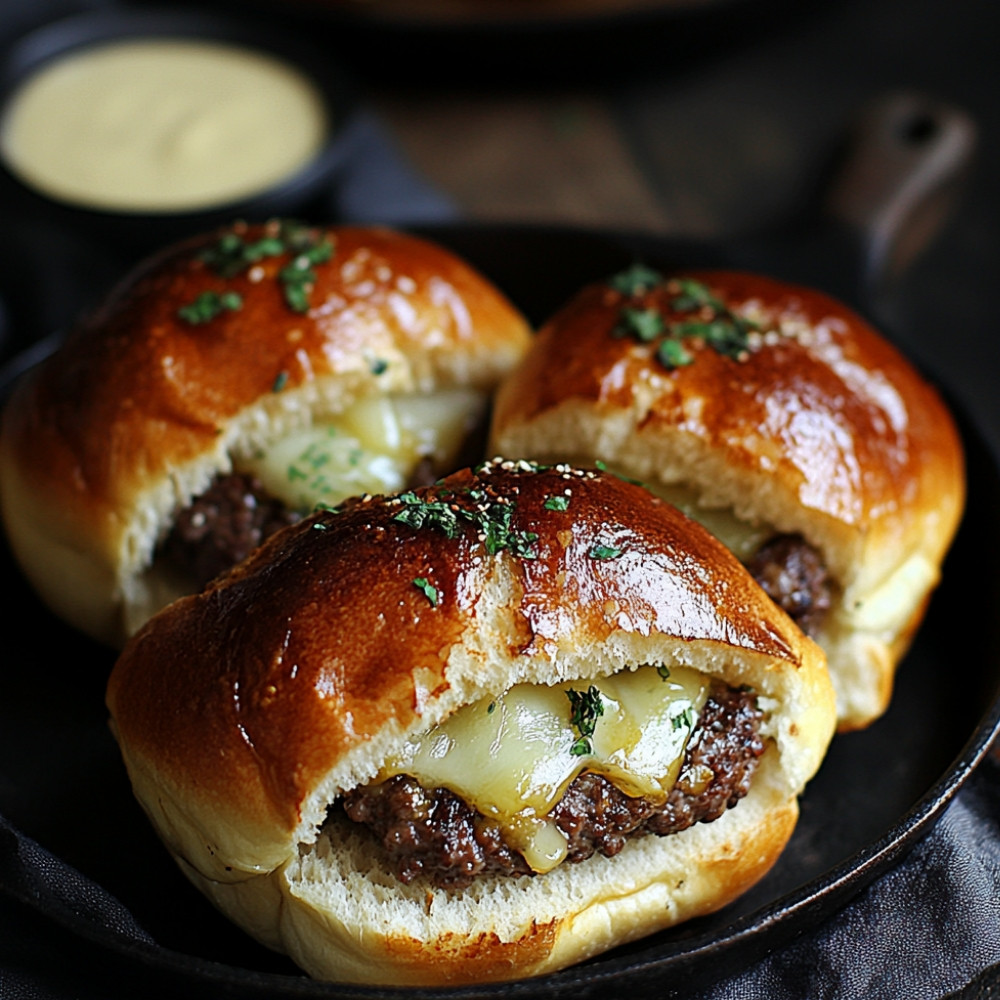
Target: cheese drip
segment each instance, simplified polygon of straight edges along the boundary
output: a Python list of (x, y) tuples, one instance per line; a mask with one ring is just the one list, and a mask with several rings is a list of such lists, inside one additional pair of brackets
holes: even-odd
[[(503, 695), (465, 706), (438, 726), (408, 742), (398, 756), (391, 758), (377, 779), (382, 781), (400, 773), (410, 775), (427, 788), (446, 787), (485, 816), (497, 822), (508, 844), (520, 852), (535, 872), (549, 871), (567, 856), (567, 839), (548, 816), (574, 778), (585, 771), (601, 774), (628, 795), (664, 800), (678, 777), (688, 739), (707, 696), (708, 679), (698, 671), (675, 666), (668, 671), (649, 665), (608, 677), (564, 683), (555, 686), (515, 685)], [(581, 754), (581, 728), (574, 724), (569, 691), (587, 692), (596, 688), (602, 711)]]
[(445, 469), (456, 459), (464, 440), (482, 414), (484, 406), (481, 394), (469, 389), (442, 390), (431, 396), (375, 396), (356, 402), (336, 418), (292, 434), (239, 464), (241, 469), (256, 475), (268, 492), (294, 509), (309, 511), (321, 504), (334, 506), (349, 497), (367, 493), (397, 492), (407, 485), (419, 461), (429, 457), (437, 469)]

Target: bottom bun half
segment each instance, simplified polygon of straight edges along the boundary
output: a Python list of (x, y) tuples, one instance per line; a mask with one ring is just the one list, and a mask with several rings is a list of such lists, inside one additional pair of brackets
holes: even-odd
[(581, 864), (563, 865), (539, 878), (485, 878), (458, 894), (417, 882), (403, 887), (386, 870), (371, 842), (353, 831), (331, 830), (268, 877), (232, 884), (209, 881), (183, 862), (181, 868), (223, 913), (269, 947), (287, 954), (315, 979), (408, 986), (457, 985), (519, 979), (554, 972), (679, 923), (718, 910), (746, 892), (773, 867), (794, 829), (800, 810), (776, 775), (776, 761), (768, 754), (747, 797), (719, 819), (667, 837), (648, 836), (630, 841), (614, 859), (596, 855)]

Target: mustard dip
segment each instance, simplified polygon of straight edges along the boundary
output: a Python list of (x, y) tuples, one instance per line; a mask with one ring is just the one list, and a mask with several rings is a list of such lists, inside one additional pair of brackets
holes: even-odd
[(311, 81), (285, 61), (246, 48), (205, 41), (177, 39), (139, 39), (92, 46), (55, 61), (35, 73), (15, 91), (0, 120), (0, 152), (9, 169), (29, 185), (54, 198), (85, 207), (130, 212), (163, 212), (197, 210), (236, 201), (262, 192), (294, 174), (318, 153), (330, 129), (323, 97)]

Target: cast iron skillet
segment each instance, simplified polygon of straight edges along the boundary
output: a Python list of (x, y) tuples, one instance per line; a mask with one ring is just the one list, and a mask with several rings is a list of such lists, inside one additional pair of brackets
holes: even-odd
[[(257, 945), (222, 918), (178, 873), (133, 801), (106, 719), (102, 689), (114, 655), (52, 619), (21, 580), (6, 549), (0, 550), (0, 577), (16, 585), (6, 613), (30, 642), (6, 668), (0, 710), (0, 886), (46, 932), (94, 960), (110, 963), (122, 981), (141, 976), (191, 996), (377, 998), (596, 998), (628, 992), (638, 998), (682, 996), (757, 959), (832, 914), (928, 832), (985, 753), (1000, 725), (996, 585), (966, 587), (982, 562), (1000, 557), (1000, 533), (993, 513), (1000, 498), (998, 467), (975, 428), (962, 421), (969, 466), (969, 507), (927, 618), (901, 670), (890, 712), (864, 732), (837, 737), (821, 770), (804, 794), (800, 824), (779, 863), (757, 887), (726, 909), (554, 975), (520, 983), (455, 989), (397, 991), (311, 982), (284, 959)], [(920, 247), (931, 226), (904, 226), (901, 221), (940, 214), (947, 181), (966, 159), (971, 138), (965, 119), (908, 95), (881, 105), (862, 127), (864, 151), (889, 143), (874, 165), (897, 162), (879, 198), (866, 204), (856, 196), (880, 186), (850, 182), (866, 159), (854, 157), (827, 199), (836, 221), (819, 241), (811, 228), (744, 245), (717, 248), (638, 235), (472, 225), (428, 228), (427, 234), (457, 249), (497, 281), (537, 321), (577, 288), (639, 258), (655, 266), (762, 266), (779, 277), (814, 280), (862, 307), (887, 300), (886, 283)], [(941, 672), (955, 657), (954, 621), (978, 622), (963, 637), (963, 686), (942, 712)], [(5, 368), (0, 389), (7, 389), (21, 363)]]

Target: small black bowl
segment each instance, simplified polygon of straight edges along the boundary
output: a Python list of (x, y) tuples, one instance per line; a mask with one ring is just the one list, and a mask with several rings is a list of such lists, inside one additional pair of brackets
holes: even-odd
[(84, 236), (110, 241), (128, 251), (146, 252), (188, 235), (206, 231), (236, 219), (258, 220), (278, 216), (309, 216), (332, 191), (353, 145), (351, 124), (357, 104), (353, 89), (333, 61), (296, 35), (284, 34), (264, 22), (178, 8), (145, 9), (141, 10), (108, 10), (71, 16), (34, 29), (16, 41), (0, 59), (0, 101), (4, 105), (31, 75), (50, 63), (92, 46), (125, 41), (179, 39), (224, 43), (278, 58), (310, 79), (325, 102), (330, 132), (313, 159), (272, 187), (251, 196), (192, 210), (170, 211), (132, 211), (85, 207), (49, 196), (19, 178), (0, 157), (0, 204), (14, 205), (42, 221), (68, 227)]

